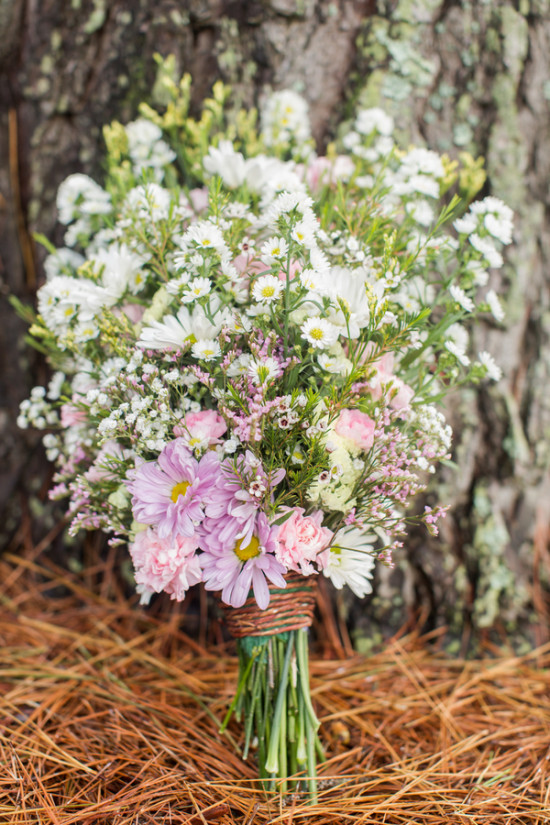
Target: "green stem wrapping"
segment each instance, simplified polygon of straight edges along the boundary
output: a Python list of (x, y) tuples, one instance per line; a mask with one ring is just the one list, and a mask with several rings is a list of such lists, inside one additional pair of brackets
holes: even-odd
[[(224, 728), (237, 704), (244, 714), (244, 759), (257, 742), (260, 777), (268, 791), (306, 790), (312, 802), (317, 800), (316, 753), (321, 748), (317, 733), (319, 725), (310, 697), (307, 640), (307, 630), (301, 629), (268, 636), (249, 636), (237, 639), (240, 673), (236, 696), (224, 721)], [(302, 773), (305, 778), (300, 779), (296, 775)]]

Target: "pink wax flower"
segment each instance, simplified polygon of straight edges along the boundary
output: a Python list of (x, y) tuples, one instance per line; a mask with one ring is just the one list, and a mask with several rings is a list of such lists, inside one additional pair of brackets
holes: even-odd
[(343, 409), (340, 413), (335, 426), (335, 432), (341, 437), (351, 442), (356, 448), (367, 451), (373, 446), (375, 425), (374, 421), (366, 414), (358, 410)]
[(193, 457), (182, 439), (178, 438), (171, 442), (163, 449), (156, 462), (145, 462), (137, 467), (127, 485), (132, 495), (132, 507), (135, 520), (156, 528), (160, 538), (165, 539), (172, 535), (193, 536), (204, 515), (204, 506), (219, 474), (220, 462), (215, 452), (208, 452), (198, 461)]
[(203, 535), (201, 541), (203, 553), (199, 556), (206, 590), (222, 591), (221, 596), (223, 602), (234, 607), (241, 607), (247, 599), (251, 588), (259, 608), (264, 609), (269, 605), (270, 597), (267, 579), (280, 588), (286, 588), (284, 576), (285, 568), (275, 557), (277, 546), (277, 527), (270, 527), (265, 513), (260, 512), (255, 519), (251, 537), (222, 542), (215, 530), (209, 537)]
[[(283, 564), (287, 570), (292, 570), (303, 575), (310, 575), (316, 572), (311, 562), (316, 561), (318, 556), (330, 543), (333, 533), (329, 528), (322, 527), (323, 513), (319, 510), (305, 517), (303, 508), (294, 508), (288, 519), (279, 527), (278, 538), (278, 548), (276, 552), (277, 559)], [(292, 508), (283, 508), (280, 513), (289, 512)]]
[[(74, 404), (63, 404), (61, 407), (61, 423), (63, 427), (68, 428), (84, 423), (87, 419), (86, 411), (82, 410)], [(78, 400), (78, 396), (73, 395), (73, 401)]]
[(161, 539), (154, 530), (148, 529), (138, 533), (129, 550), (135, 569), (135, 578), (141, 597), (141, 603), (147, 603), (153, 593), (166, 592), (175, 600), (182, 601), (189, 587), (201, 581), (202, 575), (199, 559), (195, 551), (199, 548), (196, 537), (175, 536), (167, 539)]
[(116, 468), (119, 462), (130, 456), (129, 451), (123, 449), (118, 441), (108, 440), (102, 446), (96, 458), (91, 466), (84, 475), (89, 482), (96, 483), (105, 480), (112, 480), (117, 478)]
[(213, 410), (205, 410), (195, 413), (188, 413), (180, 425), (176, 425), (173, 430), (174, 434), (182, 438), (184, 442), (190, 450), (201, 449), (206, 449), (211, 446), (220, 443), (220, 437), (227, 431), (227, 426), (222, 417)]

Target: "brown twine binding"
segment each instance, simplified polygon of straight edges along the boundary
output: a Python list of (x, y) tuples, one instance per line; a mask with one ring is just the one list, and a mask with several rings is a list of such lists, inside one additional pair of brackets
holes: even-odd
[(287, 589), (280, 589), (270, 586), (270, 603), (264, 611), (259, 608), (254, 597), (250, 596), (241, 608), (233, 608), (223, 605), (224, 614), (228, 630), (235, 639), (250, 636), (270, 636), (285, 632), (309, 627), (312, 623), (317, 591), (317, 576), (306, 577), (293, 573), (286, 575)]

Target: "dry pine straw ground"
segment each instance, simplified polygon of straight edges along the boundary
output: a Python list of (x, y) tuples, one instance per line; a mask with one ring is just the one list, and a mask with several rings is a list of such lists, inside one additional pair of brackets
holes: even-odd
[(383, 652), (368, 658), (350, 656), (341, 660), (312, 660), (312, 694), (322, 722), (321, 733), (328, 759), (320, 769), (320, 799), (314, 806), (298, 796), (275, 794), (267, 798), (255, 781), (255, 764), (239, 759), (240, 726), (234, 721), (224, 737), (217, 732), (236, 685), (237, 668), (231, 645), (199, 643), (181, 631), (181, 610), (170, 604), (157, 616), (130, 605), (122, 595), (106, 594), (106, 584), (89, 588), (82, 578), (57, 569), (49, 560), (6, 556), (0, 563), (0, 825), (96, 825), (146, 825), (150, 823), (245, 825), (316, 823), (380, 823), (404, 825), (550, 823), (550, 644), (524, 657), (495, 656), (483, 661), (456, 661), (437, 652), (437, 646), (411, 637), (391, 641)]

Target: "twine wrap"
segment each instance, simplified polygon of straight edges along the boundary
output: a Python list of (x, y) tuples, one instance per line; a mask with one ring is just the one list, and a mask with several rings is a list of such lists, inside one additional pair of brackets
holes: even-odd
[(250, 596), (241, 608), (233, 608), (223, 606), (227, 627), (234, 638), (271, 636), (294, 630), (306, 628), (312, 624), (317, 588), (317, 576), (306, 577), (290, 572), (286, 577), (287, 587), (283, 589), (277, 589), (270, 586), (270, 603), (264, 611), (259, 608), (254, 597)]

